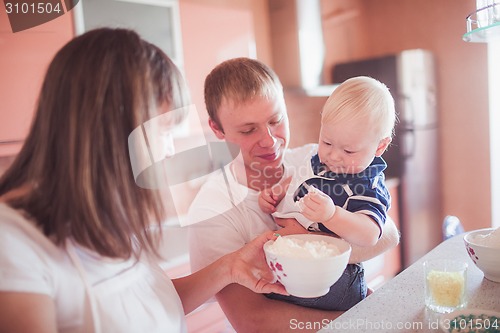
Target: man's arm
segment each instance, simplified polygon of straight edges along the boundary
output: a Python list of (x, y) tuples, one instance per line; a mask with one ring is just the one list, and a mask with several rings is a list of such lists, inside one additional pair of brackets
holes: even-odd
[(264, 332), (271, 332), (275, 333), (296, 331), (299, 332), (316, 332), (330, 323), (330, 322), (344, 312), (338, 311), (325, 311), (299, 306), (282, 301), (269, 299), (263, 295), (255, 293), (246, 288), (236, 284), (231, 284), (218, 293), (216, 297), (221, 307), (234, 329), (239, 333)]
[(367, 247), (363, 247), (351, 245), (352, 249), (351, 255), (348, 263), (359, 263), (373, 258), (393, 248), (399, 244), (400, 235), (393, 221), (388, 215), (384, 225), (383, 233), (381, 237), (374, 246)]

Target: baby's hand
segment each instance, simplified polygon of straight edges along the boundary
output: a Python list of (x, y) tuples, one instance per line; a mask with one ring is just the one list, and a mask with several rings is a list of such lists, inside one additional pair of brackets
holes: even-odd
[(305, 217), (314, 222), (323, 223), (331, 219), (335, 213), (336, 208), (334, 203), (332, 199), (326, 194), (319, 190), (316, 189), (311, 191), (302, 198), (302, 213)]
[(278, 203), (276, 196), (273, 193), (272, 189), (267, 188), (261, 191), (260, 195), (258, 200), (259, 206), (263, 212), (267, 214), (271, 214), (275, 212), (276, 210), (276, 206)]
[(261, 191), (258, 202), (261, 209), (264, 213), (271, 214), (276, 211), (276, 207), (281, 201), (286, 194), (286, 192), (291, 181), (292, 177), (290, 177), (283, 179), (279, 183), (274, 185), (270, 188), (265, 189)]

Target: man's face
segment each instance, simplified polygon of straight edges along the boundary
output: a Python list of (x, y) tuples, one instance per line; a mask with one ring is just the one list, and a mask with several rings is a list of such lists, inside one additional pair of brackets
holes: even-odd
[(282, 163), (284, 154), (289, 142), (289, 127), (288, 118), (284, 101), (279, 99), (269, 99), (262, 97), (255, 97), (255, 98), (241, 105), (235, 105), (231, 102), (223, 101), (219, 109), (218, 114), (222, 129), (216, 129), (212, 126), (216, 135), (220, 138), (239, 146), (244, 162), (247, 175), (247, 180), (250, 182), (254, 179), (261, 181), (265, 180), (272, 172), (282, 167)]

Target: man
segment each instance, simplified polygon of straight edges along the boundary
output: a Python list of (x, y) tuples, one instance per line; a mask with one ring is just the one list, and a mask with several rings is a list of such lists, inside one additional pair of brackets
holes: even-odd
[[(205, 83), (205, 100), (209, 117), (209, 125), (218, 138), (239, 147), (240, 153), (232, 162), (210, 177), (200, 190), (190, 209), (189, 217), (194, 221), (203, 221), (190, 226), (190, 252), (192, 269), (195, 271), (207, 265), (223, 255), (239, 248), (263, 232), (278, 229), (276, 222), (259, 208), (258, 201), (259, 192), (270, 187), (280, 188), (291, 172), (301, 172), (297, 169), (306, 162), (307, 150), (314, 149), (314, 145), (309, 145), (292, 150), (288, 149), (289, 137), (288, 118), (281, 84), (275, 73), (261, 62), (246, 58), (237, 58), (220, 63), (207, 77)], [(337, 311), (325, 311), (299, 306), (285, 302), (270, 299), (237, 285), (230, 285), (217, 294), (216, 298), (236, 332), (288, 332), (295, 326), (310, 327), (317, 331), (318, 325), (324, 326), (342, 313)], [(363, 248), (353, 247), (350, 262), (357, 263), (372, 258), (398, 244), (399, 235), (392, 221), (388, 221), (384, 227), (383, 234), (375, 246)], [(280, 222), (287, 229), (287, 233), (302, 233), (306, 230), (292, 219)]]

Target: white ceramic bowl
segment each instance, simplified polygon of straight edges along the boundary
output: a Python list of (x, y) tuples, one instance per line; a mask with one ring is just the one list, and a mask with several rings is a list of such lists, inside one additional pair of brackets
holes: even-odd
[(345, 241), (341, 239), (329, 236), (313, 234), (298, 234), (294, 235), (288, 235), (283, 237), (305, 240), (306, 241), (323, 241), (336, 246), (340, 253), (332, 256), (316, 258), (299, 258), (288, 255), (279, 255), (269, 252), (268, 248), (274, 241), (267, 241), (264, 247), (267, 262), (274, 274), (276, 279), (283, 284), (289, 294), (299, 297), (309, 298), (322, 296), (329, 292), (330, 288), (341, 276), (347, 266), (351, 251), (351, 246)]
[(469, 256), (476, 266), (483, 272), (486, 279), (496, 282), (500, 282), (500, 247), (490, 247), (480, 244), (475, 240), (477, 235), (487, 235), (496, 229), (494, 228), (487, 228), (485, 229), (481, 229), (468, 232), (464, 237), (464, 241), (467, 252)]

